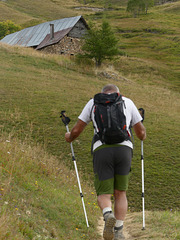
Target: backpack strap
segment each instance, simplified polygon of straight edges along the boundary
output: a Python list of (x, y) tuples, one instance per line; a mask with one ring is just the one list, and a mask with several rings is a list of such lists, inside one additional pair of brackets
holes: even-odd
[(93, 156), (93, 146), (96, 141), (100, 140), (97, 134), (97, 132), (96, 128), (92, 119), (92, 113), (95, 106), (95, 103), (94, 103), (91, 109), (90, 113), (90, 117), (93, 124), (93, 127), (95, 131), (95, 133), (92, 139), (91, 146), (91, 153)]

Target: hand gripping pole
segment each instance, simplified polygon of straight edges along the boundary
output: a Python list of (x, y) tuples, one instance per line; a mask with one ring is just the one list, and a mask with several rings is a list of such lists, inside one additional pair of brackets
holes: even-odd
[[(84, 213), (86, 221), (87, 227), (89, 227), (89, 225), (86, 211), (84, 201), (83, 195), (81, 187), (80, 180), (77, 167), (75, 156), (73, 146), (71, 141), (70, 145), (72, 154), (72, 160), (73, 160), (76, 173), (78, 183), (80, 194), (80, 195), (82, 202)], [(65, 112), (66, 111), (61, 111), (61, 115), (59, 116), (63, 119), (62, 120), (66, 127), (67, 132), (69, 132), (69, 130), (68, 123), (70, 122), (70, 118), (66, 117)]]
[[(145, 230), (145, 205), (144, 190), (144, 160), (143, 145), (143, 139), (141, 142), (141, 160), (142, 176), (142, 203), (143, 219), (143, 226), (142, 230)], [(145, 110), (143, 108), (139, 108), (139, 111), (142, 117), (142, 123), (144, 120)]]

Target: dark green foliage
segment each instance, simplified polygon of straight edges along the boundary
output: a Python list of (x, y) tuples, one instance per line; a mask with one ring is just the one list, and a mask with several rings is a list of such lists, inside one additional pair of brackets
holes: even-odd
[(136, 17), (141, 13), (146, 13), (147, 15), (148, 8), (154, 5), (154, 0), (129, 0), (127, 6), (127, 11), (132, 13), (134, 17)]
[(91, 26), (90, 30), (88, 30), (87, 34), (85, 37), (85, 42), (82, 48), (84, 52), (83, 56), (92, 59), (94, 59), (96, 63), (96, 66), (100, 66), (103, 60), (108, 59), (108, 60), (112, 60), (115, 56), (119, 54), (118, 45), (118, 41), (115, 36), (108, 22), (103, 22), (100, 28), (94, 27)]
[(150, 7), (154, 6), (154, 0), (143, 0), (143, 1), (145, 5), (145, 9), (146, 15), (149, 8)]
[(7, 35), (15, 32), (21, 30), (21, 27), (18, 25), (9, 20), (1, 22), (0, 23), (0, 39), (1, 39)]
[(178, 0), (155, 0), (155, 4), (159, 4), (157, 5), (166, 3), (171, 2), (176, 2)]

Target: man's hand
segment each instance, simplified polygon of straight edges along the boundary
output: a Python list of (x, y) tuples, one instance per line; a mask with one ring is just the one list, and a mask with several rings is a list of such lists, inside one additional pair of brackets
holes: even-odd
[(71, 131), (66, 133), (65, 136), (65, 140), (70, 143), (75, 139), (77, 138), (87, 125), (86, 123), (79, 119)]
[(66, 132), (65, 135), (65, 140), (70, 143), (72, 141), (70, 137), (71, 133), (70, 135), (70, 132)]
[(144, 126), (141, 122), (139, 122), (133, 126), (134, 131), (137, 137), (141, 140), (145, 140), (146, 138), (146, 130)]

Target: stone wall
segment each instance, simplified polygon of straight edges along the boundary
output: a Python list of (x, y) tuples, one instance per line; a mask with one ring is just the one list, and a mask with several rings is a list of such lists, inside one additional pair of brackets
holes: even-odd
[(87, 27), (82, 19), (80, 19), (65, 37), (57, 43), (43, 48), (40, 50), (42, 51), (53, 54), (58, 54), (71, 55), (75, 55), (78, 53), (82, 53), (81, 47), (82, 47), (83, 40), (82, 37), (86, 34), (87, 30)]
[(69, 37), (80, 38), (82, 38), (86, 33), (87, 29), (85, 25), (82, 20), (81, 20), (77, 22), (73, 28), (68, 34)]
[(82, 53), (81, 46), (82, 48), (82, 39), (76, 38), (65, 36), (61, 41), (56, 44), (48, 46), (40, 50), (46, 52), (46, 53), (55, 54), (73, 55), (76, 55), (78, 53)]

